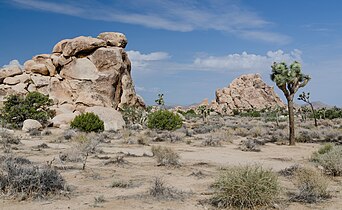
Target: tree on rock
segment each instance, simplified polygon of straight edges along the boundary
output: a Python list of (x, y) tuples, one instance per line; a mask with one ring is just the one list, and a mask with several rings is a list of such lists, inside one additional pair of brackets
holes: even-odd
[(293, 99), (298, 89), (303, 87), (307, 84), (310, 79), (310, 75), (306, 75), (301, 72), (301, 66), (299, 62), (295, 61), (290, 65), (290, 69), (284, 62), (279, 63), (275, 62), (273, 63), (272, 68), (271, 80), (275, 82), (278, 88), (282, 90), (287, 100), (289, 117), (289, 145), (295, 145), (295, 137), (294, 118), (294, 114)]

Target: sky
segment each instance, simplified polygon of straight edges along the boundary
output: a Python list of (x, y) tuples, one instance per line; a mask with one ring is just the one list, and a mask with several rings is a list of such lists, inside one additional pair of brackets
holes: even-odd
[[(215, 99), (215, 89), (227, 87), (232, 80), (242, 74), (259, 73), (267, 84), (275, 86), (269, 78), (272, 63), (284, 61), (289, 64), (296, 60), (302, 63), (302, 72), (312, 77), (308, 85), (298, 91), (297, 97), (301, 91), (310, 92), (311, 101), (320, 101), (330, 105), (342, 106), (342, 1), (338, 0), (289, 0), (285, 1), (261, 0), (118, 0), (0, 0), (0, 66), (21, 64), (38, 54), (51, 53), (53, 47), (59, 40), (81, 36), (90, 36), (95, 37), (102, 32), (112, 31), (124, 33), (129, 41), (126, 50), (132, 63), (132, 75), (136, 91), (151, 106), (159, 93), (164, 93), (166, 105), (186, 105), (201, 102), (204, 98)], [(284, 99), (282, 92), (275, 87), (276, 92)]]

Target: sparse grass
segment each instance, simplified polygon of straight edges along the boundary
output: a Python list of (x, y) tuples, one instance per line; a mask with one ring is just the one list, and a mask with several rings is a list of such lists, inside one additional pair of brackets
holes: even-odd
[(152, 146), (151, 151), (154, 157), (156, 158), (158, 165), (163, 166), (179, 166), (180, 164), (179, 160), (180, 158), (179, 156), (172, 148), (159, 146)]
[(245, 208), (255, 208), (259, 206), (267, 206), (273, 204), (276, 200), (279, 193), (280, 189), (277, 176), (270, 170), (263, 169), (262, 167), (256, 165), (252, 166), (246, 165), (248, 166), (237, 166), (223, 169), (213, 185), (212, 186), (215, 190), (214, 194), (210, 200), (212, 205), (222, 208), (234, 207), (242, 209)]
[(298, 168), (294, 174), (294, 183), (298, 190), (298, 191), (291, 199), (291, 201), (295, 201), (309, 203), (314, 203), (330, 197), (330, 196), (327, 190), (328, 184), (327, 178), (323, 176), (324, 175), (316, 170), (317, 169), (305, 167), (300, 167), (302, 168)]

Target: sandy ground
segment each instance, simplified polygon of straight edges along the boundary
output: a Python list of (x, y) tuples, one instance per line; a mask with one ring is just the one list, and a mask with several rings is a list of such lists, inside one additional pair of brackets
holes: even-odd
[[(215, 209), (204, 202), (212, 193), (210, 186), (218, 175), (219, 168), (232, 165), (259, 164), (264, 167), (273, 169), (275, 172), (295, 164), (310, 164), (308, 160), (313, 152), (319, 148), (319, 144), (307, 143), (303, 144), (299, 143), (293, 147), (268, 143), (261, 147), (261, 152), (245, 152), (238, 149), (242, 137), (238, 137), (231, 143), (226, 142), (220, 147), (204, 147), (194, 140), (189, 144), (184, 141), (174, 143), (166, 142), (150, 142), (150, 145), (126, 144), (119, 139), (113, 139), (108, 143), (102, 143), (97, 147), (104, 152), (97, 154), (91, 154), (88, 158), (85, 170), (81, 170), (82, 163), (62, 163), (54, 160), (52, 166), (65, 166), (64, 170), (60, 168), (59, 170), (72, 190), (67, 194), (46, 199), (34, 200), (30, 199), (22, 201), (11, 198), (0, 198), (0, 209), (9, 210), (23, 209), (27, 210), (48, 209), (152, 209), (160, 210), (183, 209)], [(31, 137), (26, 134), (19, 132), (22, 137), (21, 143), (13, 153), (19, 156), (25, 157), (37, 164), (45, 164), (73, 146), (70, 142), (52, 143), (61, 134), (53, 131), (52, 135), (47, 136)], [(330, 182), (329, 190), (332, 194), (332, 198), (322, 203), (312, 204), (293, 203), (286, 201), (286, 195), (278, 205), (280, 209), (302, 210), (321, 209), (333, 210), (342, 209), (342, 178), (333, 178)], [(149, 157), (152, 145), (161, 145), (171, 147), (180, 155), (181, 167), (174, 167), (158, 166), (156, 161), (153, 157)], [(171, 200), (156, 199), (149, 195), (149, 190), (155, 177), (161, 177), (167, 185), (173, 187), (184, 194), (183, 198)], [(114, 188), (110, 186), (114, 180), (132, 182), (131, 186), (127, 188)], [(295, 191), (294, 187), (288, 178), (280, 176), (279, 179), (284, 189)], [(114, 159), (125, 154), (131, 154), (124, 156), (125, 164), (105, 164), (107, 160), (102, 158)], [(38, 150), (34, 147), (45, 142), (50, 148)], [(104, 202), (95, 202), (95, 198), (103, 197)], [(196, 176), (192, 174), (202, 174), (202, 176)], [(144, 152), (148, 156), (143, 156)]]

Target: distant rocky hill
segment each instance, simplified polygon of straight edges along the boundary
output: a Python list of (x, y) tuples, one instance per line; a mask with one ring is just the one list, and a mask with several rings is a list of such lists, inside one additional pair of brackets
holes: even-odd
[(82, 36), (71, 39), (66, 39), (59, 42), (54, 46), (51, 54), (42, 54), (34, 56), (31, 60), (25, 61), (23, 70), (18, 66), (10, 66), (0, 69), (0, 100), (3, 101), (5, 96), (12, 94), (25, 94), (32, 91), (37, 91), (49, 96), (54, 101), (55, 105), (69, 104), (73, 106), (75, 110), (83, 111), (86, 107), (98, 106), (119, 108), (126, 105), (131, 106), (145, 106), (143, 101), (135, 92), (131, 75), (131, 63), (124, 49), (127, 43), (127, 40), (124, 34), (115, 32), (105, 32), (100, 34), (95, 38)]
[(210, 107), (216, 111), (220, 113), (232, 113), (233, 110), (244, 110), (253, 109), (260, 110), (260, 109), (278, 106), (284, 107), (285, 105), (280, 98), (274, 91), (273, 87), (269, 86), (264, 82), (259, 74), (248, 74), (246, 75), (242, 75), (231, 82), (228, 87), (216, 90), (216, 100), (210, 103)]

